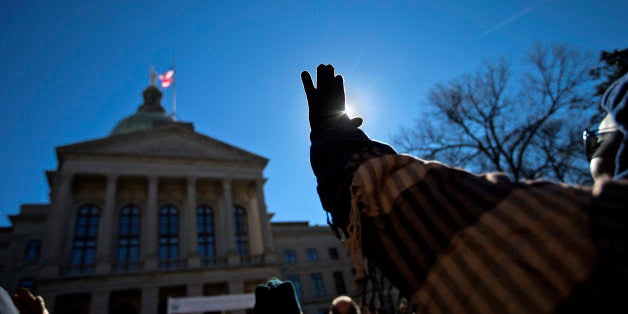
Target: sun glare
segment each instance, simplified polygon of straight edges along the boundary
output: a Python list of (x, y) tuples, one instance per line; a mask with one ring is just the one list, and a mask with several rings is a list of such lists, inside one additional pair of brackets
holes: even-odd
[(356, 116), (357, 112), (356, 113), (356, 108), (354, 104), (346, 103), (345, 108), (345, 113), (346, 113), (348, 117), (352, 118)]

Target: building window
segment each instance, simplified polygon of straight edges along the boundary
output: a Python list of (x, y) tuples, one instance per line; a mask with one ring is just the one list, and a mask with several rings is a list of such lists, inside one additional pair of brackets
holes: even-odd
[(202, 259), (202, 264), (205, 266), (210, 266), (215, 264), (215, 255), (216, 257), (215, 246), (214, 219), (213, 210), (208, 206), (202, 205), (197, 208), (197, 238), (198, 252)]
[(287, 263), (295, 263), (296, 261), (296, 251), (292, 249), (288, 249), (284, 250), (284, 262)]
[(335, 271), (334, 273), (333, 271), (334, 285), (335, 283), (336, 294), (339, 295), (346, 294), (346, 288), (344, 279), (343, 274), (341, 271)]
[(99, 209), (94, 205), (82, 205), (77, 212), (77, 219), (75, 227), (72, 251), (70, 273), (73, 274), (83, 274), (92, 273), (94, 269), (99, 219)]
[(298, 300), (302, 300), (302, 288), (299, 275), (289, 275), (288, 277), (287, 275), (287, 280), (291, 282), (294, 286), (295, 290)]
[(38, 257), (40, 252), (42, 241), (40, 240), (29, 240), (27, 244), (26, 254), (25, 256), (26, 260), (31, 261), (36, 261)]
[(328, 248), (328, 256), (330, 260), (337, 260), (339, 257), (337, 248), (333, 247), (332, 248)]
[(33, 278), (24, 278), (20, 280), (18, 289), (19, 288), (26, 288), (32, 291), (33, 291), (35, 286), (35, 282)]
[(167, 205), (160, 208), (159, 225), (159, 247), (160, 269), (172, 269), (177, 268), (178, 264), (178, 209), (172, 205)]
[(139, 269), (139, 248), (140, 226), (140, 210), (138, 206), (134, 205), (127, 205), (120, 210), (119, 217), (117, 249), (117, 262), (115, 266), (115, 270), (135, 270)]
[(311, 279), (313, 292), (313, 296), (316, 297), (324, 297), (325, 295), (325, 291), (324, 287), (323, 280), (321, 273), (315, 273), (311, 274)]
[(239, 206), (233, 206), (233, 213), (234, 227), (236, 246), (237, 252), (243, 257), (247, 257), (247, 231), (246, 214), (243, 208)]
[(318, 259), (317, 249), (315, 248), (307, 248), (306, 251), (307, 261), (310, 262), (317, 261)]

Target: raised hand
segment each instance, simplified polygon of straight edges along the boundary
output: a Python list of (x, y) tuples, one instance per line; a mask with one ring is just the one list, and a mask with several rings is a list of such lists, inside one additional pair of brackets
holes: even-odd
[(24, 288), (20, 288), (17, 293), (12, 296), (13, 301), (15, 305), (18, 309), (20, 313), (27, 314), (47, 314), (49, 313), (46, 308), (44, 300), (41, 296), (34, 296), (28, 289)]
[(309, 108), (309, 119), (311, 128), (313, 133), (317, 132), (329, 125), (335, 123), (350, 122), (353, 126), (357, 127), (362, 124), (362, 119), (358, 118), (351, 120), (345, 115), (345, 95), (343, 79), (341, 75), (335, 75), (333, 66), (320, 64), (317, 68), (317, 84), (315, 88), (311, 75), (306, 71), (301, 72), (301, 76), (308, 102)]

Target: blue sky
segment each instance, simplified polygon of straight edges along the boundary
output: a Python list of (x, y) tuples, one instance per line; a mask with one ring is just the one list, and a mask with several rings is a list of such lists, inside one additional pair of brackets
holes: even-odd
[[(528, 1), (161, 1), (3, 1), (0, 5), (0, 67), (5, 74), (0, 77), (0, 137), (3, 148), (0, 157), (0, 226), (9, 225), (6, 215), (16, 214), (23, 203), (46, 203), (49, 191), (43, 171), (57, 168), (54, 148), (61, 145), (105, 137), (120, 119), (135, 112), (142, 101), (141, 93), (149, 81), (149, 66), (165, 71), (176, 60), (177, 114), (178, 120), (193, 122), (198, 132), (271, 159), (264, 175), (268, 178), (265, 189), (268, 211), (275, 213), (274, 221), (308, 220), (313, 224), (325, 224), (325, 216), (315, 192), (315, 180), (309, 165), (307, 105), (299, 76), (302, 70), (314, 71), (319, 63), (332, 63), (344, 77), (348, 100), (357, 114), (365, 117), (364, 130), (373, 138), (388, 142), (402, 125), (409, 125), (420, 113), (425, 94), (431, 86), (473, 70), (485, 60), (503, 55), (516, 61), (533, 42), (566, 43), (593, 52), (626, 47), (628, 42), (628, 2), (562, 0)], [(171, 88), (164, 91), (163, 105), (170, 112)]]

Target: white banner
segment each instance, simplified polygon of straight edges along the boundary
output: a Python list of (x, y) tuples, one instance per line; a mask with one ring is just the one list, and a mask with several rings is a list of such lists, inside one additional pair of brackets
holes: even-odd
[(253, 308), (255, 303), (255, 297), (254, 293), (250, 293), (246, 294), (237, 294), (213, 296), (199, 297), (168, 298), (168, 314), (190, 313), (212, 311), (221, 311), (247, 309)]

